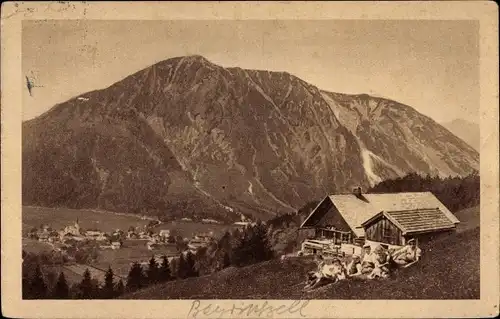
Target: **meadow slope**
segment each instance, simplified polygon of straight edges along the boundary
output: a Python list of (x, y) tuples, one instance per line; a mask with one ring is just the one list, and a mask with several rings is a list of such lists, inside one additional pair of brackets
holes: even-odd
[(448, 238), (434, 241), (432, 250), (425, 251), (420, 263), (413, 267), (397, 271), (392, 278), (381, 281), (347, 281), (306, 294), (302, 291), (305, 273), (314, 267), (311, 261), (306, 259), (291, 258), (283, 261), (273, 260), (241, 268), (230, 267), (220, 272), (206, 276), (181, 280), (153, 286), (122, 297), (122, 299), (475, 299), (479, 298), (480, 285), (479, 274), (479, 228), (475, 227)]

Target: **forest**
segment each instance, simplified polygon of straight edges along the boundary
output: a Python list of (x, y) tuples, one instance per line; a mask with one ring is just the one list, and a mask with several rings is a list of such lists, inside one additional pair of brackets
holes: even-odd
[(385, 193), (408, 192), (414, 192), (429, 191), (433, 193), (450, 211), (455, 212), (467, 208), (479, 205), (480, 201), (480, 178), (478, 172), (475, 171), (465, 177), (450, 177), (442, 178), (438, 176), (431, 177), (430, 174), (424, 177), (414, 173), (410, 173), (403, 177), (384, 181), (367, 190), (367, 193)]

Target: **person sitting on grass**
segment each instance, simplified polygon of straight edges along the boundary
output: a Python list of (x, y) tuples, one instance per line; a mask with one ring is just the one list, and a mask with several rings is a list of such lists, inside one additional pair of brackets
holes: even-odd
[(316, 273), (314, 275), (304, 289), (307, 290), (312, 290), (316, 288), (330, 283), (334, 283), (338, 281), (346, 278), (345, 268), (342, 264), (339, 258), (328, 258), (324, 263), (319, 271)]
[(368, 243), (363, 246), (363, 255), (361, 263), (362, 269), (362, 271), (361, 269), (362, 274), (370, 274), (373, 270), (375, 267), (375, 259), (374, 255), (371, 251), (371, 247)]
[(347, 275), (350, 277), (360, 275), (362, 272), (361, 259), (359, 255), (356, 254), (352, 256), (352, 260), (351, 261), (347, 266)]
[(307, 275), (306, 285), (306, 289), (309, 287), (313, 286), (319, 280), (322, 275), (322, 270), (325, 264), (325, 262), (322, 256), (320, 255), (315, 255), (314, 261), (317, 265), (317, 270), (315, 271), (309, 271)]
[(368, 275), (368, 279), (381, 278), (387, 278), (389, 275), (389, 256), (386, 251), (383, 247), (379, 245), (374, 251), (374, 268), (372, 272)]
[(392, 258), (396, 264), (402, 266), (407, 267), (416, 262), (420, 259), (421, 255), (421, 249), (417, 247), (415, 239), (408, 240), (406, 245), (393, 253)]
[(338, 257), (334, 257), (332, 261), (332, 264), (325, 267), (324, 268), (325, 277), (328, 279), (333, 280), (331, 281), (336, 282), (340, 280), (346, 279), (347, 277), (346, 267), (345, 266)]

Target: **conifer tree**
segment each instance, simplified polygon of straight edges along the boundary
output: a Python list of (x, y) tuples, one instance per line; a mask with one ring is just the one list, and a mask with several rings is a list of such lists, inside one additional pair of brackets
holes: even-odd
[(47, 288), (48, 286), (47, 292), (47, 296), (53, 295), (53, 289), (54, 289), (58, 279), (58, 275), (54, 272), (52, 271), (48, 271), (45, 276), (46, 282)]
[(229, 253), (226, 251), (224, 251), (223, 259), (222, 264), (222, 268), (226, 268), (230, 266), (231, 265), (230, 256), (229, 258)]
[(83, 278), (79, 285), (79, 299), (94, 299), (96, 296), (96, 290), (92, 281), (92, 279), (89, 271), (87, 267), (83, 275)]
[(139, 289), (145, 286), (146, 282), (146, 278), (143, 272), (143, 270), (141, 266), (138, 262), (134, 262), (132, 266), (128, 275), (127, 282), (127, 287), (126, 285), (127, 291), (131, 292)]
[(257, 225), (245, 229), (243, 236), (239, 244), (235, 249), (233, 255), (233, 261), (236, 266), (243, 266), (272, 259), (274, 254), (269, 243), (267, 236), (267, 231), (265, 225), (259, 222)]
[(69, 287), (67, 281), (66, 281), (64, 273), (61, 271), (58, 278), (54, 288), (53, 291), (53, 298), (56, 299), (68, 299), (69, 297)]
[(39, 264), (37, 264), (35, 268), (35, 270), (28, 287), (29, 291), (29, 294), (32, 299), (43, 299), (47, 297), (47, 286), (43, 277), (43, 274), (41, 268)]
[(159, 272), (158, 265), (153, 255), (149, 261), (149, 263), (147, 271), (147, 280), (148, 284), (154, 284), (158, 282), (159, 280)]
[(187, 278), (188, 274), (187, 264), (184, 255), (184, 253), (181, 253), (179, 258), (177, 270), (177, 277), (181, 279)]
[(170, 267), (168, 258), (167, 256), (163, 256), (162, 260), (162, 264), (159, 270), (159, 280), (162, 282), (168, 281), (172, 279), (172, 275)]
[(114, 281), (114, 275), (113, 271), (110, 266), (105, 274), (104, 285), (102, 288), (101, 295), (103, 299), (112, 299), (115, 295), (114, 284), (113, 279)]
[(121, 278), (115, 286), (115, 290), (114, 288), (115, 293), (114, 297), (117, 297), (123, 294), (125, 290), (125, 287)]
[(198, 276), (198, 271), (196, 270), (195, 263), (194, 255), (189, 251), (188, 252), (186, 255), (185, 261), (186, 271), (186, 276), (189, 277), (194, 277)]

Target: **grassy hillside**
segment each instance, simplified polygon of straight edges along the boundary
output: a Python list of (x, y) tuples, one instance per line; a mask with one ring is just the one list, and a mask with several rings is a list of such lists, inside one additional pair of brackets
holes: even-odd
[(274, 260), (240, 268), (229, 267), (223, 271), (206, 276), (171, 282), (154, 286), (122, 297), (126, 299), (251, 299), (297, 299), (301, 298), (312, 299), (474, 299), (479, 298), (480, 285), (479, 276), (479, 229), (477, 227), (433, 243), (432, 250), (425, 251), (420, 263), (411, 268), (398, 271), (392, 278), (381, 281), (347, 281), (306, 294), (302, 292), (304, 278), (307, 271), (314, 268), (312, 261), (305, 259)]

